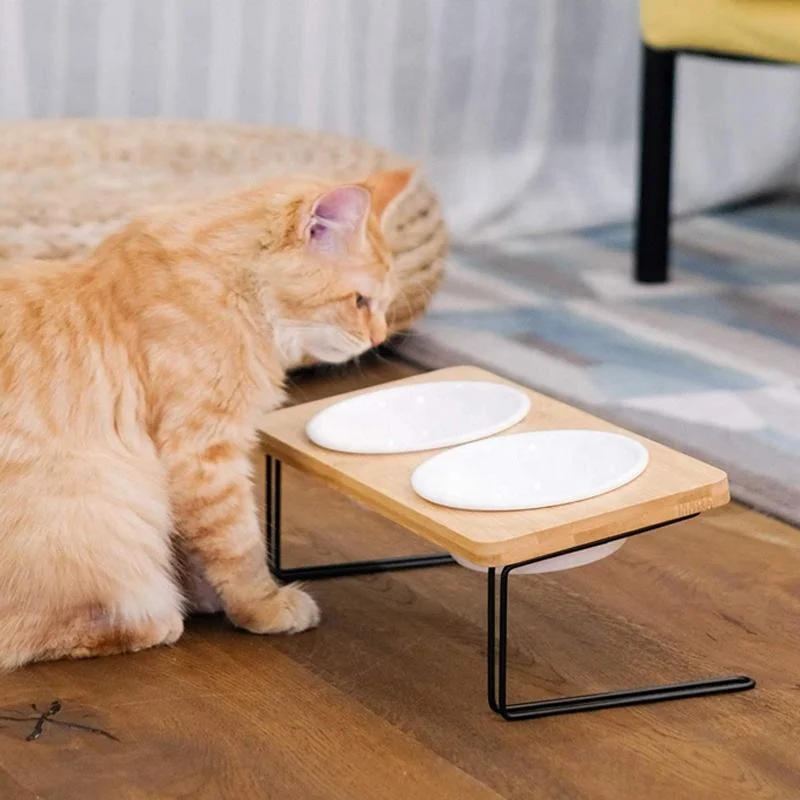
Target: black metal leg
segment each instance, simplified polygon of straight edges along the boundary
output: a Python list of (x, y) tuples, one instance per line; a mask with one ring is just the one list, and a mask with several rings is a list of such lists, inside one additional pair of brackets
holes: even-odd
[(270, 568), (275, 577), (281, 581), (325, 579), (446, 565), (455, 563), (450, 554), (421, 555), (290, 568), (283, 568), (281, 558), (281, 509), (282, 465), (278, 459), (267, 455), (266, 462), (265, 497), (267, 557)]
[[(496, 569), (491, 567), (488, 572), (487, 619), (487, 676), (488, 702), (491, 709), (509, 721), (514, 721), (579, 712), (743, 691), (756, 687), (753, 678), (742, 675), (631, 689), (528, 702), (508, 703), (508, 625), (509, 577), (515, 569), (543, 559), (539, 558), (503, 567), (500, 574), (499, 609), (498, 613)], [(625, 538), (664, 526), (654, 526), (613, 538)], [(579, 546), (556, 555), (562, 555), (584, 549), (588, 546)]]
[(676, 53), (672, 51), (659, 51), (644, 46), (641, 106), (641, 147), (640, 151), (638, 207), (635, 250), (635, 279), (642, 283), (663, 283), (668, 280), (670, 203)]

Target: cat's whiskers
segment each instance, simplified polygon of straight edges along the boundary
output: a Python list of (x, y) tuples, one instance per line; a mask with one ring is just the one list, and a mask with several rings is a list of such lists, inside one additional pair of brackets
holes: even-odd
[(287, 329), (291, 328), (303, 330), (322, 329), (333, 327), (331, 323), (311, 320), (302, 320), (280, 319), (277, 323), (278, 326)]

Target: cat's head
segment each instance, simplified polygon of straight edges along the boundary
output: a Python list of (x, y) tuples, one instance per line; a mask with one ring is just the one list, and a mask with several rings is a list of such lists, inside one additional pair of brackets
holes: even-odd
[(387, 334), (386, 314), (395, 294), (391, 253), (383, 235), (382, 223), (388, 210), (407, 189), (413, 173), (408, 169), (376, 173), (362, 183), (327, 185), (312, 179), (294, 179), (285, 183), (278, 194), (285, 209), (285, 226), (278, 237), (271, 235), (272, 246), (262, 267), (273, 302), (271, 320), (277, 345), (287, 366), (295, 366), (308, 359), (333, 363), (344, 362), (383, 342)]

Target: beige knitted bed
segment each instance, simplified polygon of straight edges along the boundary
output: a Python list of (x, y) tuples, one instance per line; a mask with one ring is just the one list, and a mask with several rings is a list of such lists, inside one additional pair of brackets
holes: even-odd
[[(211, 124), (195, 122), (59, 120), (0, 124), (0, 264), (32, 258), (61, 258), (80, 255), (133, 216), (152, 205), (191, 201), (251, 185), (277, 174), (293, 172), (317, 173), (347, 180), (361, 178), (372, 170), (404, 163), (401, 159), (361, 141), (288, 129)], [(394, 252), (402, 289), (390, 316), (392, 331), (404, 330), (423, 311), (441, 276), (448, 241), (437, 197), (422, 178), (387, 219), (387, 236)]]

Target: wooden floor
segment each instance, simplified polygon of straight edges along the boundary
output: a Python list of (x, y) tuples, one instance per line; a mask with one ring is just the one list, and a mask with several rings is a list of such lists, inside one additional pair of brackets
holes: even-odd
[[(323, 607), (323, 623), (318, 631), (289, 638), (258, 637), (236, 631), (219, 618), (196, 619), (175, 648), (86, 662), (39, 665), (0, 678), (0, 717), (29, 717), (58, 698), (63, 706), (36, 741), (24, 741), (35, 722), (0, 719), (0, 799), (251, 798), (381, 798), (492, 798), (620, 800), (800, 797), (800, 532), (735, 504), (727, 509), (627, 543), (615, 557), (572, 571), (512, 581), (513, 693), (521, 699), (743, 671), (758, 679), (758, 689), (745, 694), (509, 724), (495, 717), (485, 705), (484, 583), (482, 576), (456, 567), (333, 581), (311, 587)], [(304, 562), (420, 551), (420, 544), (405, 533), (288, 471), (285, 510), (287, 560)], [(307, 377), (296, 388), (295, 397), (307, 399), (409, 374), (410, 366), (367, 361), (362, 368)], [(99, 727), (118, 739), (57, 724), (55, 720)]]

